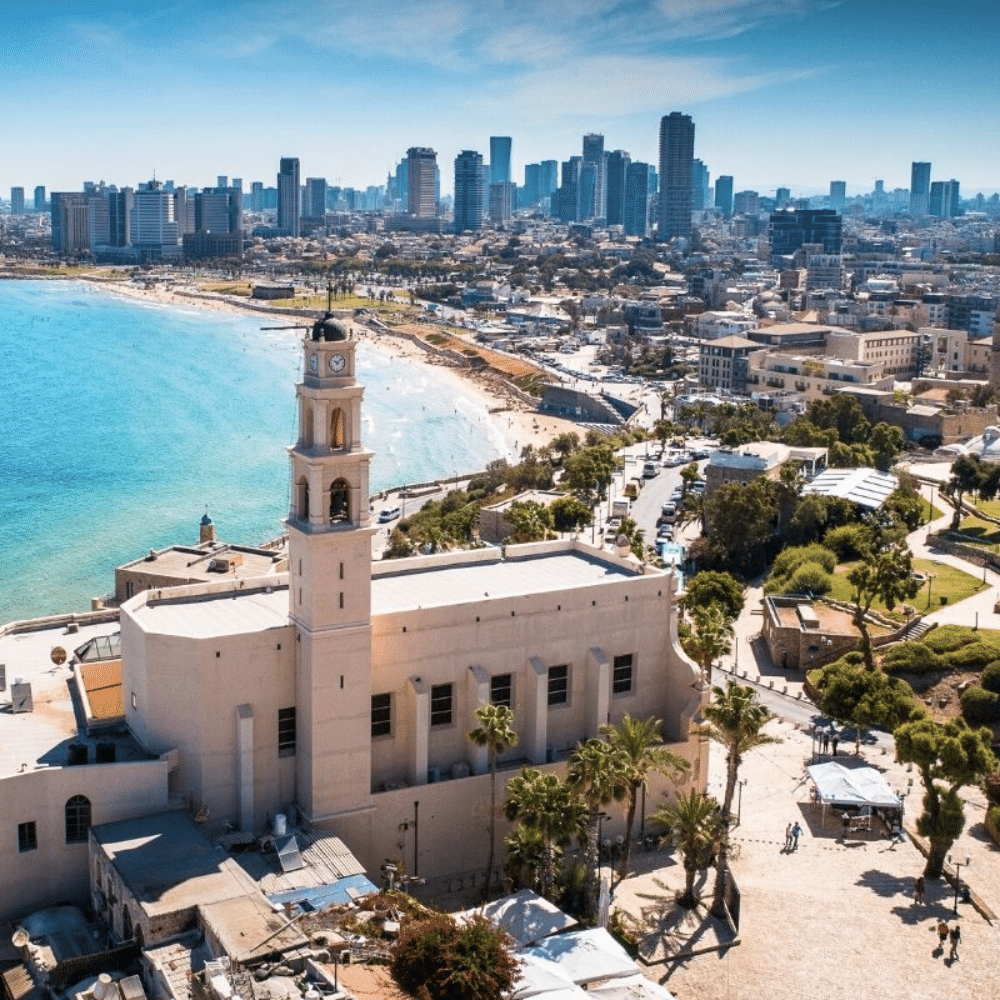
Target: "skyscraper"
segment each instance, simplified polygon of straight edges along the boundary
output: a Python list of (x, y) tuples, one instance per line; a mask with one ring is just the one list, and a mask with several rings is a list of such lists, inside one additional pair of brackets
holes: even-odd
[(511, 161), (512, 141), (511, 137), (497, 136), (490, 136), (490, 183), (512, 182), (511, 167)]
[(539, 163), (525, 165), (524, 172), (524, 184), (519, 194), (518, 203), (521, 208), (537, 204), (541, 195), (541, 167)]
[(436, 214), (436, 200), (435, 196), (437, 167), (435, 150), (425, 147), (411, 147), (407, 152), (407, 162), (408, 214), (414, 218), (434, 218)]
[(692, 163), (692, 211), (700, 211), (708, 207), (709, 170), (701, 159), (694, 159)]
[(323, 219), (326, 212), (327, 190), (327, 182), (325, 178), (306, 178), (306, 196), (303, 206), (303, 214), (313, 218)]
[(911, 169), (910, 200), (910, 215), (916, 217), (926, 216), (929, 211), (929, 202), (931, 167), (931, 162), (913, 162)]
[(34, 210), (37, 212), (43, 212), (45, 208), (46, 196), (46, 190), (44, 185), (37, 185), (34, 190)]
[(839, 180), (830, 181), (829, 206), (836, 211), (842, 212), (846, 204), (846, 182)]
[(938, 218), (949, 218), (958, 215), (959, 199), (959, 182), (953, 179), (949, 181), (935, 181), (930, 186), (928, 214)]
[(634, 162), (627, 165), (625, 173), (625, 190), (623, 208), (623, 226), (626, 235), (645, 237), (648, 232), (649, 202), (651, 193), (649, 164), (641, 162)]
[(715, 190), (715, 207), (720, 209), (723, 215), (728, 216), (732, 215), (733, 209), (733, 202), (734, 184), (733, 177), (729, 175), (721, 175), (716, 179)]
[(769, 226), (772, 256), (783, 256), (792, 254), (805, 244), (822, 244), (824, 255), (840, 255), (842, 248), (842, 217), (831, 209), (779, 211), (771, 214)]
[(257, 213), (263, 211), (264, 203), (263, 183), (259, 181), (255, 181), (251, 183), (251, 211)]
[(300, 199), (299, 158), (284, 157), (280, 159), (277, 180), (277, 228), (294, 237), (300, 236)]
[(677, 111), (661, 118), (660, 133), (660, 167), (659, 171), (660, 201), (658, 236), (659, 240), (669, 240), (676, 237), (690, 237), (692, 205), (692, 175), (695, 128), (691, 117)]
[[(606, 172), (604, 144), (604, 135), (591, 133), (584, 135), (582, 149), (584, 165), (593, 164), (593, 171), (586, 170), (585, 174), (586, 180), (582, 179), (581, 208), (581, 218), (605, 218)], [(589, 181), (592, 174), (593, 182)]]
[(631, 161), (629, 153), (623, 150), (616, 150), (607, 155), (606, 162), (606, 195), (605, 218), (608, 226), (624, 224), (625, 216), (626, 183), (627, 171)]
[(23, 186), (11, 187), (10, 212), (12, 216), (19, 216), (25, 214), (25, 198)]
[(454, 228), (457, 233), (468, 231), (476, 232), (482, 229), (484, 213), (484, 168), (482, 155), (476, 151), (464, 150), (455, 158), (454, 195)]

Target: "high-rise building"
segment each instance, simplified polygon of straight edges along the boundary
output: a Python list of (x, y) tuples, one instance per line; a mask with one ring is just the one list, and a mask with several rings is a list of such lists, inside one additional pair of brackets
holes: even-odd
[(258, 181), (254, 181), (251, 185), (251, 203), (250, 207), (252, 212), (257, 213), (262, 212), (264, 208), (264, 190), (262, 182)]
[(499, 222), (504, 222), (510, 219), (513, 213), (515, 194), (515, 184), (508, 182), (496, 182), (489, 185), (489, 216), (492, 221)]
[(229, 180), (228, 175), (217, 175), (217, 188), (224, 189), (229, 187)]
[(660, 133), (660, 167), (659, 171), (660, 201), (658, 236), (659, 240), (669, 240), (676, 237), (686, 238), (690, 236), (692, 205), (692, 175), (695, 127), (691, 117), (678, 112), (674, 112), (661, 118)]
[(45, 210), (46, 194), (46, 189), (44, 185), (37, 185), (34, 190), (34, 208), (35, 212), (42, 212)]
[[(605, 218), (606, 181), (606, 155), (604, 149), (604, 135), (591, 133), (583, 136), (582, 155), (584, 171), (581, 177), (581, 218)], [(592, 165), (592, 169), (586, 169), (588, 165)]]
[(490, 175), (490, 183), (512, 182), (511, 163), (512, 138), (503, 136), (490, 136), (490, 161), (489, 165)]
[(555, 160), (543, 160), (540, 165), (540, 197), (544, 198), (551, 195), (559, 186), (558, 177), (558, 162)]
[(561, 164), (561, 183), (559, 187), (552, 195), (552, 205), (551, 214), (566, 223), (581, 221), (581, 190), (582, 157), (574, 156)]
[(325, 178), (307, 178), (305, 187), (306, 193), (303, 205), (303, 215), (322, 220), (326, 213), (327, 193), (327, 182)]
[(295, 157), (281, 157), (279, 164), (279, 171), (277, 177), (277, 228), (287, 235), (295, 237), (300, 236), (300, 168), (299, 159)]
[(623, 207), (623, 227), (626, 235), (645, 237), (648, 233), (649, 206), (651, 193), (649, 164), (641, 162), (632, 162), (627, 165), (625, 173), (625, 189)]
[(242, 230), (242, 191), (235, 187), (222, 187), (214, 189), (206, 188), (194, 196), (194, 226), (192, 231), (200, 233), (207, 232), (218, 234), (237, 233)]
[(729, 175), (721, 175), (716, 179), (715, 190), (715, 207), (719, 209), (723, 215), (728, 216), (732, 215), (733, 211), (733, 188), (734, 186), (733, 177)]
[(411, 147), (407, 152), (408, 178), (408, 214), (414, 218), (435, 218), (437, 211), (437, 204), (435, 196), (437, 176), (436, 151), (427, 147)]
[(167, 258), (180, 255), (180, 231), (175, 216), (175, 204), (174, 193), (166, 191), (158, 181), (153, 180), (137, 186), (133, 196), (133, 205), (130, 220), (130, 244), (142, 251), (143, 258), (148, 260)]
[(928, 215), (939, 218), (950, 218), (959, 214), (959, 206), (960, 186), (957, 180), (952, 179), (948, 181), (936, 181), (931, 184), (929, 196)]
[(910, 200), (910, 216), (921, 217), (929, 214), (929, 202), (931, 167), (931, 162), (913, 162), (911, 169)]
[(11, 187), (10, 212), (12, 216), (19, 216), (25, 214), (25, 198), (23, 186)]
[(831, 209), (798, 209), (771, 213), (769, 227), (772, 257), (791, 255), (805, 244), (823, 245), (822, 253), (828, 255), (840, 255), (842, 247), (842, 217)]
[(124, 247), (129, 245), (131, 230), (131, 216), (134, 199), (134, 191), (127, 187), (119, 191), (109, 192), (107, 200), (108, 208), (108, 228), (109, 246), (118, 247)]
[(50, 200), (52, 248), (57, 253), (73, 254), (90, 249), (90, 215), (86, 194), (79, 192), (52, 192)]
[(631, 162), (629, 153), (623, 150), (615, 150), (607, 155), (606, 162), (606, 196), (605, 219), (608, 226), (617, 225), (624, 225), (625, 217), (626, 181), (628, 168)]
[(524, 184), (519, 193), (518, 203), (521, 208), (535, 205), (539, 202), (541, 195), (541, 167), (539, 163), (525, 165), (524, 172)]
[(846, 182), (839, 180), (830, 181), (829, 206), (836, 211), (843, 212), (846, 204)]
[(787, 207), (791, 201), (790, 190), (788, 187), (777, 187), (775, 197), (776, 208), (781, 209)]
[(692, 163), (692, 211), (701, 211), (708, 206), (709, 170), (701, 159), (694, 159)]
[(738, 192), (734, 195), (733, 210), (733, 214), (738, 215), (757, 215), (760, 211), (760, 197), (758, 192), (753, 190), (747, 190)]
[(484, 167), (482, 155), (476, 151), (464, 150), (455, 158), (454, 195), (454, 230), (459, 233), (466, 231), (478, 232), (482, 229), (484, 213)]

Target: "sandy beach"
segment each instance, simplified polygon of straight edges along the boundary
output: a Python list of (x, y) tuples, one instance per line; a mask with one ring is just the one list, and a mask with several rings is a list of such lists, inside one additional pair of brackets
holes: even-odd
[[(449, 378), (454, 380), (456, 392), (479, 397), (488, 418), (492, 421), (502, 436), (507, 448), (507, 460), (513, 463), (519, 461), (522, 449), (529, 444), (536, 448), (543, 447), (559, 434), (568, 431), (583, 437), (581, 429), (573, 421), (538, 413), (512, 393), (507, 393), (469, 371), (434, 358), (404, 336), (378, 332), (364, 325), (353, 324), (359, 337), (377, 350), (416, 364), (435, 364)], [(108, 293), (177, 308), (195, 308), (224, 313), (260, 316), (267, 315), (275, 319), (288, 318), (287, 314), (276, 313), (265, 306), (257, 307), (193, 289), (156, 286), (142, 287), (130, 283), (93, 281), (93, 283)]]

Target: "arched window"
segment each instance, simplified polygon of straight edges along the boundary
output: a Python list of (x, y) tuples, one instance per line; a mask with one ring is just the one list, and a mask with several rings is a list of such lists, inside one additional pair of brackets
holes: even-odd
[(349, 485), (346, 480), (341, 478), (334, 481), (330, 490), (330, 522), (346, 521), (350, 520), (349, 507)]
[(75, 795), (66, 802), (65, 809), (65, 825), (66, 843), (87, 843), (91, 822), (91, 803), (87, 797), (80, 795)]
[(296, 484), (296, 515), (300, 520), (307, 521), (309, 517), (309, 491), (307, 482), (305, 478), (300, 478)]
[(128, 907), (123, 905), (122, 912), (122, 940), (126, 942), (133, 938), (133, 927), (132, 918)]
[(345, 419), (343, 410), (340, 408), (335, 408), (332, 412), (331, 416), (330, 431), (330, 445), (331, 449), (342, 449), (345, 445)]

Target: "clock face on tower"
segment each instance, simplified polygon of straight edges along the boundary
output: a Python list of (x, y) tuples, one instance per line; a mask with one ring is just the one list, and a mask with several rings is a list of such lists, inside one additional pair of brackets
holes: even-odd
[(314, 353), (310, 355), (309, 362), (309, 368), (310, 372), (315, 373), (318, 371), (319, 361), (317, 354)]
[(346, 358), (341, 354), (334, 354), (330, 356), (328, 364), (331, 371), (335, 373), (339, 373), (343, 371), (346, 365)]

